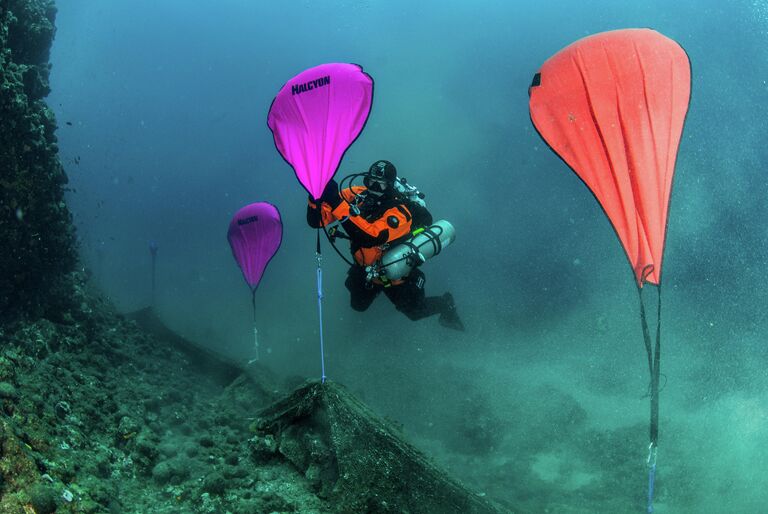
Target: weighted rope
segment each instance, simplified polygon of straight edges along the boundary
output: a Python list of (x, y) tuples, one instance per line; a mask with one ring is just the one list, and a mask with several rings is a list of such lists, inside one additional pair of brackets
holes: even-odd
[(650, 440), (647, 462), (649, 470), (647, 505), (647, 513), (654, 513), (653, 503), (654, 494), (659, 431), (659, 399), (660, 365), (661, 285), (657, 289), (658, 295), (656, 337), (655, 346), (652, 350), (650, 332), (647, 321), (645, 308), (642, 294), (643, 290), (642, 286), (653, 268), (650, 264), (643, 269), (638, 287), (640, 306), (640, 314), (645, 346), (647, 353), (651, 381), (650, 388), (650, 425), (649, 430)]
[(256, 311), (256, 291), (255, 287), (252, 291), (252, 297), (253, 319), (253, 325), (254, 345), (255, 353), (254, 358), (249, 361), (250, 364), (259, 360), (259, 351), (258, 332), (256, 320), (257, 316)]
[(320, 232), (318, 228), (317, 234), (316, 249), (317, 275), (317, 297), (318, 303), (319, 325), (320, 347), (321, 371), (321, 383), (326, 382), (326, 376), (324, 358), (324, 345), (323, 322), (322, 301), (323, 297), (322, 286), (322, 258), (320, 242)]

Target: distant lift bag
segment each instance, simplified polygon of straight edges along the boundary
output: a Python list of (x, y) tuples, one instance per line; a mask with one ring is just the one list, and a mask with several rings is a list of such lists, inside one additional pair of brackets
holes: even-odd
[(379, 270), (379, 275), (391, 281), (399, 279), (405, 276), (415, 267), (423, 263), (428, 259), (438, 254), (455, 240), (455, 228), (447, 221), (441, 219), (428, 227), (418, 229), (414, 231), (411, 238), (388, 249), (382, 256)]

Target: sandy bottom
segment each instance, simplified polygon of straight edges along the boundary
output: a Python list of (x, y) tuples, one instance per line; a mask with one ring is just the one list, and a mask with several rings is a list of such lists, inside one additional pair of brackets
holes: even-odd
[[(605, 319), (586, 307), (554, 327), (526, 333), (513, 333), (506, 327), (481, 327), (475, 319), (466, 335), (447, 332), (430, 321), (410, 325), (407, 333), (386, 326), (378, 334), (352, 340), (331, 331), (330, 357), (330, 372), (382, 414), (401, 424), (407, 435), (428, 455), (471, 487), (506, 506), (550, 513), (640, 512), (646, 509), (648, 481), (647, 459), (649, 436), (648, 366), (637, 313), (628, 308), (625, 318)], [(688, 320), (675, 324), (664, 320), (660, 436), (654, 508), (656, 513), (764, 513), (768, 502), (768, 360), (759, 340), (680, 310), (669, 317)]]

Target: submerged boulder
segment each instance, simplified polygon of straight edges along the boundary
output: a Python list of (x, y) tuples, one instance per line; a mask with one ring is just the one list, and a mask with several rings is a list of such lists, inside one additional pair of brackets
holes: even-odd
[(495, 513), (503, 511), (442, 472), (421, 453), (408, 443), (397, 429), (377, 416), (342, 386), (332, 382), (321, 383), (314, 381), (303, 385), (286, 398), (277, 402), (260, 413), (257, 425), (261, 438), (272, 436), (277, 443), (277, 451), (299, 469), (315, 488), (318, 495), (329, 501), (338, 512), (398, 513), (425, 514), (438, 512), (442, 514)]

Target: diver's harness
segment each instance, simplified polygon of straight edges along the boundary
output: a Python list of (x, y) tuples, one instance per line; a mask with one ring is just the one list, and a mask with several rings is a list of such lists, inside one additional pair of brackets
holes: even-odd
[[(431, 242), (433, 251), (430, 256), (439, 254), (443, 246), (440, 240), (443, 228), (437, 225), (428, 227), (420, 227), (412, 231), (409, 235), (399, 239), (379, 246), (382, 252), (382, 257), (373, 264), (364, 267), (366, 286), (371, 288), (375, 280), (379, 280), (385, 287), (389, 287), (393, 284), (387, 274), (387, 268), (396, 264), (404, 262), (411, 269), (424, 263), (426, 259), (420, 248)], [(335, 244), (337, 238), (352, 240), (349, 236), (340, 230), (342, 223), (346, 221), (351, 217), (362, 215), (361, 206), (369, 196), (367, 188), (349, 201), (342, 197), (349, 205), (350, 211), (349, 216), (322, 227), (330, 243), (336, 252), (349, 266), (361, 266), (357, 263), (350, 261), (339, 251)], [(403, 177), (396, 177), (394, 183), (395, 199), (416, 203), (426, 208), (425, 195)], [(382, 262), (384, 256), (389, 249), (398, 245), (403, 245), (409, 249), (406, 255), (402, 255), (386, 264)], [(346, 189), (352, 190), (353, 182), (357, 177), (364, 177), (368, 173), (354, 173), (343, 178), (339, 186), (340, 193)], [(429, 234), (427, 240), (419, 244), (413, 244), (414, 238), (423, 233)], [(345, 188), (344, 185), (348, 180), (349, 186)]]
[[(336, 246), (336, 238), (352, 241), (350, 237), (342, 231), (342, 224), (351, 217), (364, 215), (359, 206), (368, 198), (368, 188), (357, 194), (350, 202), (342, 196), (341, 200), (349, 204), (349, 215), (328, 225), (322, 225), (326, 237), (333, 248), (345, 262), (351, 266), (361, 266), (356, 262), (350, 261)], [(400, 200), (408, 200), (419, 203), (422, 207), (428, 206), (424, 200), (424, 194), (414, 186), (408, 184), (408, 180), (403, 177), (396, 177), (394, 185)], [(341, 179), (339, 186), (339, 195), (346, 189), (353, 191), (354, 181), (369, 174), (364, 172), (362, 173), (352, 173)], [(374, 266), (365, 266), (366, 283), (370, 283), (373, 279), (382, 274), (377, 262)], [(379, 247), (384, 252), (390, 247), (388, 242)]]

